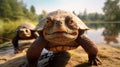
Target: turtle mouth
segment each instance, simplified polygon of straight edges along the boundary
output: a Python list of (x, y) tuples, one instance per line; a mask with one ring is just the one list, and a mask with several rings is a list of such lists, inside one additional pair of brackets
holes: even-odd
[(76, 39), (78, 34), (77, 30), (75, 33), (75, 31), (71, 33), (64, 31), (55, 31), (57, 32), (49, 33), (49, 34), (45, 32), (44, 33), (45, 39), (52, 43), (60, 44), (64, 45), (62, 44), (66, 44)]
[(56, 35), (60, 36), (65, 35), (77, 35), (77, 32), (67, 33), (69, 32), (63, 31), (56, 31), (58, 32), (48, 33), (44, 33), (47, 35)]

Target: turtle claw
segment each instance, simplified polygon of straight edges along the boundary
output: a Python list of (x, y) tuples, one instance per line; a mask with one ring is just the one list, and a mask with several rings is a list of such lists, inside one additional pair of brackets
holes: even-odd
[(89, 62), (87, 62), (91, 65), (93, 65), (97, 66), (102, 64), (101, 60), (99, 59), (95, 56), (89, 56)]
[(17, 48), (16, 48), (14, 52), (14, 54), (21, 53), (23, 51), (21, 49)]

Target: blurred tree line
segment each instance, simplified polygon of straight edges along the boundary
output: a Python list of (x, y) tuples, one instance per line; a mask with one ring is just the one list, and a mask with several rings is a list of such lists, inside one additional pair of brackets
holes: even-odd
[(73, 10), (73, 13), (78, 16), (81, 20), (86, 21), (104, 21), (104, 15), (102, 14), (96, 13), (98, 12), (94, 13), (89, 13), (88, 15), (86, 8), (83, 13), (76, 14)]
[(38, 17), (35, 12), (35, 7), (33, 5), (29, 8), (31, 9), (27, 9), (25, 5), (22, 1), (22, 0), (17, 1), (19, 0), (0, 0), (0, 19), (5, 20), (3, 21), (16, 20), (23, 19), (36, 20), (38, 19)]
[[(84, 21), (120, 21), (120, 0), (106, 0), (106, 2), (104, 4), (103, 10), (104, 14), (100, 14), (96, 12), (97, 13), (87, 13), (87, 12), (86, 8), (82, 14), (81, 12), (78, 14), (76, 14), (74, 10), (73, 12), (74, 14), (78, 16), (78, 17)], [(40, 19), (45, 16), (47, 12), (44, 10), (43, 10), (41, 15), (39, 16), (39, 20)]]
[[(95, 13), (91, 13), (87, 14), (87, 10), (85, 9), (83, 13), (79, 13), (77, 16), (83, 20), (87, 21), (85, 20), (99, 21), (97, 20), (104, 21), (120, 21), (120, 0), (106, 0), (106, 2), (104, 4), (103, 10), (104, 14), (98, 14), (97, 12)], [(72, 12), (75, 14), (76, 14), (74, 11)]]
[[(35, 7), (32, 5), (29, 9), (25, 7), (27, 6), (22, 2), (24, 0), (0, 0), (0, 19), (4, 20), (5, 21), (13, 20), (26, 19), (33, 20), (37, 20), (37, 21), (44, 17), (47, 13), (44, 9), (41, 14), (39, 16), (36, 14)], [(104, 14), (100, 14), (96, 12), (97, 13), (87, 13), (87, 12), (86, 8), (83, 13), (76, 14), (74, 10), (73, 13), (75, 14), (84, 21), (105, 21), (103, 20), (108, 21), (119, 21), (120, 19), (120, 0), (106, 0), (106, 2), (104, 4), (103, 10)]]

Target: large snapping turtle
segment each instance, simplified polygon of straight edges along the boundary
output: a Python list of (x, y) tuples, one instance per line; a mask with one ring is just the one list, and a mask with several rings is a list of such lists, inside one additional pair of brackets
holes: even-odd
[(33, 29), (36, 27), (32, 24), (27, 22), (25, 23), (24, 23), (18, 26), (16, 30), (16, 34), (14, 38), (13, 37), (12, 41), (14, 48), (14, 53), (18, 53), (20, 50), (18, 45), (18, 41), (21, 40), (28, 40), (36, 38), (39, 36), (37, 32)]
[(61, 10), (56, 10), (58, 11), (54, 11), (50, 13), (44, 18), (43, 18), (37, 26), (36, 29), (37, 30), (40, 32), (40, 36), (36, 39), (28, 50), (27, 52), (28, 66), (31, 67), (37, 67), (38, 59), (41, 54), (41, 50), (42, 52), (43, 48), (46, 48), (48, 50), (55, 52), (59, 52), (68, 50), (73, 49), (81, 45), (87, 53), (88, 55), (89, 60), (88, 62), (92, 65), (98, 65), (96, 64), (101, 63), (99, 59), (97, 58), (96, 58), (98, 51), (97, 47), (96, 46), (88, 37), (84, 35), (84, 32), (89, 29), (78, 17), (73, 14), (72, 13)]

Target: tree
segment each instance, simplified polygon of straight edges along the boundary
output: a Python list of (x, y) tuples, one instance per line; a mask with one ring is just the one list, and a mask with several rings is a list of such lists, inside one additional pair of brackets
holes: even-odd
[(35, 7), (32, 5), (30, 9), (30, 10), (34, 15), (36, 11), (35, 12)]
[(8, 0), (11, 7), (12, 13), (11, 19), (16, 20), (22, 18), (23, 14), (24, 16), (23, 10), (22, 6), (23, 7), (22, 5), (24, 4), (22, 4), (16, 0)]
[(27, 18), (33, 21), (38, 21), (38, 15), (36, 14), (35, 7), (32, 5), (27, 13)]
[(107, 0), (105, 3), (105, 5), (103, 9), (103, 10), (105, 14), (105, 20), (110, 21), (116, 21), (120, 20), (120, 4), (119, 6), (120, 0)]
[(82, 13), (80, 13), (77, 15), (80, 19), (84, 20), (81, 18), (83, 17)]
[(0, 0), (0, 18), (9, 18), (10, 17), (12, 12), (11, 13), (11, 8), (8, 2), (8, 0)]
[(39, 16), (39, 20), (40, 20), (46, 16), (47, 14), (48, 13), (44, 10), (42, 10), (42, 12)]
[(6, 20), (7, 18), (7, 22), (9, 20), (17, 20), (25, 18), (26, 19), (35, 20), (39, 17), (35, 14), (35, 10), (34, 6), (30, 6), (32, 7), (29, 9), (27, 9), (22, 0), (0, 0), (0, 17), (3, 21), (5, 19)]
[(85, 8), (83, 15), (83, 19), (82, 17), (83, 20), (87, 20), (87, 10)]
[(77, 15), (75, 11), (71, 12), (75, 15)]
[(89, 13), (88, 15), (88, 19), (94, 21), (99, 21), (97, 20), (103, 21), (104, 19), (104, 15), (103, 14), (95, 13)]

